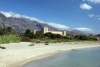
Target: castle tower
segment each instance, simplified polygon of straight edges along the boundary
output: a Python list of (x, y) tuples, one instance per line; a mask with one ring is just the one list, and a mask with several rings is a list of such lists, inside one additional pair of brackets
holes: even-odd
[(43, 27), (41, 30), (42, 34), (44, 34), (48, 32), (48, 28), (47, 27)]
[(34, 29), (33, 34), (36, 34), (36, 30), (35, 31)]
[(62, 36), (66, 36), (66, 31), (63, 31)]

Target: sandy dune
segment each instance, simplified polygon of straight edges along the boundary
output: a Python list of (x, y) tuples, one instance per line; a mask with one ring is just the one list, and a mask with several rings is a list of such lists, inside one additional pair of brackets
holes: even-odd
[[(55, 43), (57, 44), (53, 43), (48, 44), (50, 45), (39, 44), (35, 44), (35, 46), (28, 46), (32, 43), (24, 42), (20, 42), (22, 43), (15, 43), (7, 44), (3, 44), (1, 45), (6, 47), (6, 49), (0, 49), (0, 67), (23, 67), (21, 66), (29, 61), (45, 57), (59, 52), (64, 51), (75, 49), (87, 48), (94, 47), (98, 47), (99, 46), (98, 43), (88, 43), (84, 44), (80, 43), (79, 44), (73, 43)], [(37, 57), (38, 56), (40, 57)]]

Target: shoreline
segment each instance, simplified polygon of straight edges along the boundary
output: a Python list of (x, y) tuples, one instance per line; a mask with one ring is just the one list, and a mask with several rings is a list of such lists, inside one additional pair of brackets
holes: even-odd
[[(61, 53), (57, 51), (58, 52), (48, 53), (34, 57), (32, 57), (32, 58), (21, 61), (20, 61), (16, 63), (11, 64), (7, 67), (24, 67), (24, 65), (32, 61), (33, 61), (41, 59), (46, 58), (50, 56), (52, 56), (56, 54)], [(61, 52), (63, 52), (62, 50)]]
[[(15, 63), (12, 64), (7, 67), (25, 67), (24, 66), (24, 65), (32, 61), (39, 60), (40, 59), (44, 59), (57, 54), (63, 52), (70, 51), (74, 49), (69, 49), (71, 50), (62, 50), (64, 51), (59, 50), (55, 52), (51, 53), (48, 53), (34, 57), (26, 60)], [(99, 47), (97, 46), (95, 47), (91, 47), (79, 48), (78, 48), (74, 50), (86, 49), (90, 48), (94, 48)], [(15, 66), (13, 66), (13, 65), (14, 65)]]
[[(22, 66), (31, 61), (32, 61), (44, 58), (55, 55), (55, 54), (60, 53), (65, 51), (74, 50), (72, 49), (78, 50), (76, 49), (91, 48), (100, 46), (97, 44), (91, 44), (93, 45), (89, 44), (88, 45), (86, 44), (81, 44), (83, 45), (79, 44), (67, 44), (69, 43), (65, 44), (60, 43), (54, 44), (51, 43), (50, 45), (38, 44), (35, 45), (37, 46), (27, 46), (31, 43), (27, 43), (21, 42), (21, 44), (20, 42), (21, 46), (16, 45), (18, 44), (11, 44), (13, 45), (10, 44), (6, 46), (10, 48), (9, 49), (1, 50), (0, 53), (1, 52), (1, 55), (2, 53), (1, 51), (5, 51), (4, 52), (6, 53), (6, 50), (8, 50), (7, 55), (10, 57), (6, 58), (8, 57), (6, 56), (3, 57), (3, 55), (1, 56), (0, 57), (2, 61), (1, 60), (0, 63), (2, 62), (3, 64), (7, 63), (5, 64), (7, 65), (1, 65), (0, 67), (24, 67)], [(16, 49), (12, 48), (11, 50), (11, 47), (13, 47), (16, 46), (18, 47)], [(10, 59), (13, 59), (11, 60), (10, 61), (9, 63), (9, 58)], [(6, 59), (2, 59), (2, 57), (4, 58)], [(21, 51), (22, 53), (23, 54), (20, 53)], [(33, 53), (34, 54), (31, 53), (32, 51)], [(17, 53), (12, 53), (15, 52)], [(16, 56), (17, 55), (19, 56)], [(14, 56), (16, 57), (13, 57)]]

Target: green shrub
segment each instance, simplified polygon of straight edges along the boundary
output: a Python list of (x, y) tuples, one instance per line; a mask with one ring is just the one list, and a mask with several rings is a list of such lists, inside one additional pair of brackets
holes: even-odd
[(66, 42), (73, 42), (73, 40), (66, 40)]
[(45, 41), (45, 45), (49, 45), (49, 41)]
[(57, 42), (61, 42), (61, 40), (56, 40)]
[(0, 46), (1, 49), (6, 49), (6, 47)]
[(29, 37), (21, 36), (21, 41), (24, 42), (30, 42), (31, 40)]
[(52, 43), (57, 43), (57, 40), (53, 40)]
[(38, 39), (37, 41), (36, 39), (36, 43), (40, 43), (42, 42)]
[(0, 44), (11, 43), (19, 43), (20, 41), (20, 37), (19, 37), (15, 35), (4, 35), (0, 37)]
[(36, 44), (31, 44), (28, 46), (34, 46)]
[(50, 45), (47, 43), (45, 43), (45, 45)]

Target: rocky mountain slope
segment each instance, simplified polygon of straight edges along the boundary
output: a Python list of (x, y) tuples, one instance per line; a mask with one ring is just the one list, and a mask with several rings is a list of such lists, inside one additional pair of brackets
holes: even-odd
[[(31, 20), (27, 18), (20, 18), (10, 17), (6, 17), (4, 14), (0, 13), (0, 28), (6, 28), (10, 26), (11, 26), (13, 31), (20, 33), (24, 33), (26, 29), (30, 29), (31, 31), (36, 30), (41, 30), (42, 27), (48, 27), (49, 30), (54, 31), (58, 31), (60, 30), (49, 25), (44, 23), (40, 23), (40, 22), (35, 20)], [(73, 30), (71, 31), (67, 31), (67, 34), (83, 34), (83, 32), (77, 30)]]
[(11, 26), (14, 32), (15, 31), (19, 33), (24, 33), (26, 29), (30, 29), (31, 31), (36, 30), (41, 30), (42, 27), (48, 27), (50, 31), (51, 30), (59, 30), (53, 27), (43, 23), (38, 23), (40, 22), (33, 20), (35, 21), (29, 20), (31, 19), (21, 18), (8, 17), (4, 16), (1, 12), (0, 14), (0, 28), (7, 28), (5, 27)]

